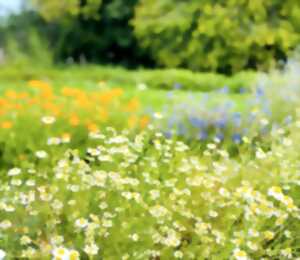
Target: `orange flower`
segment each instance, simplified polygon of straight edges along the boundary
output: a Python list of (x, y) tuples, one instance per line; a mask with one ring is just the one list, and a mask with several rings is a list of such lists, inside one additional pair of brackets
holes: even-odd
[(72, 126), (76, 126), (79, 125), (80, 121), (77, 115), (72, 115), (69, 120), (69, 122)]
[(105, 92), (100, 94), (99, 97), (101, 104), (106, 105), (110, 103), (113, 97), (114, 96), (110, 93), (112, 92), (107, 91)]
[(61, 138), (64, 143), (66, 143), (70, 142), (71, 138), (71, 135), (69, 133), (65, 133), (61, 135), (63, 136)]
[(149, 123), (150, 119), (149, 117), (145, 115), (146, 116), (142, 116), (140, 120), (140, 126), (142, 129), (146, 127)]
[(76, 101), (78, 105), (78, 106), (83, 107), (89, 107), (87, 106), (91, 105), (90, 100), (87, 94), (83, 92), (81, 94), (76, 97)]
[(49, 89), (50, 87), (51, 86), (47, 83), (43, 81), (37, 80), (30, 80), (28, 83), (29, 86), (32, 87), (42, 89)]
[(139, 100), (135, 97), (131, 99), (128, 103), (126, 107), (126, 110), (132, 112), (133, 112), (137, 111), (140, 105)]
[(67, 87), (63, 87), (61, 91), (62, 95), (69, 97), (73, 97), (80, 96), (80, 92), (81, 94), (80, 90), (75, 88), (69, 87), (65, 86)]
[(98, 124), (93, 123), (89, 123), (88, 122), (87, 127), (90, 132), (95, 132), (99, 130), (98, 126), (96, 125)]
[(60, 112), (60, 107), (56, 104), (49, 102), (47, 102), (43, 104), (42, 107), (47, 110), (51, 111), (53, 115), (57, 116), (59, 115), (61, 111)]
[(8, 104), (7, 100), (3, 99), (0, 98), (0, 107), (2, 107)]
[(6, 91), (5, 92), (5, 96), (11, 99), (17, 99), (18, 95), (17, 92), (16, 92), (13, 90), (8, 90)]
[(25, 99), (29, 97), (27, 96), (29, 96), (27, 92), (20, 92), (18, 96), (19, 99)]
[(102, 122), (106, 122), (108, 118), (108, 112), (103, 108), (99, 108), (100, 119)]
[(46, 88), (44, 89), (43, 89), (41, 93), (41, 97), (44, 99), (53, 99), (54, 97), (53, 92), (51, 88)]
[(130, 128), (134, 128), (136, 125), (138, 120), (137, 116), (133, 115), (131, 115), (128, 119), (128, 125)]
[(31, 105), (37, 104), (39, 100), (37, 98), (33, 97), (33, 98), (28, 99), (28, 104)]
[(111, 90), (111, 93), (114, 95), (112, 96), (118, 97), (122, 95), (124, 91), (123, 90), (122, 88), (115, 88)]
[(11, 121), (3, 121), (1, 124), (1, 128), (5, 129), (9, 129), (12, 128), (13, 125)]
[(21, 110), (23, 108), (22, 104), (14, 104), (14, 108), (17, 110)]

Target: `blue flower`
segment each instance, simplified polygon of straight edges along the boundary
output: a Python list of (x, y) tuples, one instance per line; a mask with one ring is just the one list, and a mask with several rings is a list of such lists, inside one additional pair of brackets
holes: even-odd
[(174, 96), (174, 92), (172, 91), (168, 91), (167, 94), (167, 98), (172, 99)]
[(172, 133), (170, 131), (166, 131), (162, 133), (164, 134), (164, 136), (168, 139), (172, 138)]
[(174, 89), (181, 89), (182, 88), (182, 84), (178, 83), (175, 83), (173, 86)]
[(229, 87), (227, 86), (222, 87), (224, 88), (219, 89), (219, 91), (217, 92), (224, 94), (228, 94), (229, 92)]
[(269, 131), (269, 127), (268, 126), (264, 126), (263, 128), (262, 126), (260, 130), (261, 134), (267, 134)]
[(291, 115), (287, 115), (289, 116), (285, 117), (284, 122), (285, 124), (289, 124), (293, 121), (293, 117)]
[(224, 115), (224, 117), (219, 119), (214, 122), (214, 125), (219, 128), (222, 129), (226, 127), (227, 121), (227, 119)]
[(232, 139), (234, 143), (239, 144), (241, 143), (242, 139), (241, 135), (242, 134), (236, 133), (232, 135)]
[(218, 132), (215, 137), (219, 140), (221, 141), (224, 140), (224, 134), (222, 132)]
[(177, 131), (178, 135), (185, 135), (187, 132), (187, 130), (184, 124), (183, 123), (179, 123), (177, 127)]
[(197, 128), (205, 128), (207, 126), (207, 122), (206, 121), (199, 118), (194, 117), (190, 117), (189, 120), (192, 125), (193, 126)]
[(241, 125), (242, 120), (241, 115), (241, 113), (237, 112), (236, 112), (232, 114), (232, 117), (233, 123), (235, 127), (240, 127)]
[(265, 93), (262, 87), (257, 87), (256, 90), (256, 96), (257, 98), (261, 97), (265, 95)]
[(200, 131), (199, 134), (199, 136), (198, 136), (200, 140), (206, 140), (208, 137), (208, 133), (205, 131)]
[(242, 87), (239, 89), (239, 93), (242, 94), (246, 93), (246, 88)]

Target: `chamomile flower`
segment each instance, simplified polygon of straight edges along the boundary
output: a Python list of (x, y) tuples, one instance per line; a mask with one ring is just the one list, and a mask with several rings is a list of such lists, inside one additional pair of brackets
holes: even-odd
[(140, 83), (137, 85), (137, 89), (140, 91), (148, 90), (146, 89), (148, 88), (147, 85), (145, 83)]
[(154, 200), (158, 199), (160, 196), (160, 191), (158, 190), (153, 190), (155, 189), (151, 190), (150, 189), (150, 193), (149, 191), (151, 199)]
[(256, 152), (256, 158), (263, 160), (264, 159), (268, 156), (266, 154), (260, 147)]
[(57, 260), (69, 260), (69, 250), (67, 248), (61, 247), (56, 247), (58, 248), (54, 248), (54, 251), (53, 249), (52, 254), (55, 257), (52, 259)]
[(238, 248), (236, 248), (233, 253), (234, 258), (238, 260), (247, 260), (249, 259), (246, 252), (242, 250), (241, 250)]
[(154, 118), (157, 119), (162, 119), (163, 117), (163, 115), (159, 112), (155, 112), (153, 115)]
[(4, 229), (5, 230), (11, 227), (12, 227), (12, 223), (8, 220), (2, 220), (4, 221), (0, 222), (0, 229)]
[(159, 205), (157, 205), (150, 208), (150, 214), (155, 217), (158, 218), (160, 218), (166, 216), (168, 214), (168, 210), (164, 207)]
[(32, 241), (30, 237), (25, 235), (21, 237), (20, 242), (21, 245), (27, 245), (31, 243)]
[(182, 251), (177, 250), (177, 251), (174, 252), (174, 257), (177, 259), (182, 259), (184, 255), (183, 255)]
[(61, 144), (61, 139), (57, 137), (49, 137), (47, 141), (47, 144), (50, 145), (57, 145)]
[(4, 250), (0, 249), (0, 260), (4, 260), (6, 256), (6, 252)]
[(292, 257), (292, 249), (290, 248), (287, 248), (283, 249), (280, 251), (281, 255), (287, 259), (292, 259), (293, 255)]
[(264, 234), (265, 239), (268, 240), (272, 240), (273, 239), (275, 235), (274, 232), (270, 231), (265, 231)]
[(40, 150), (41, 151), (36, 151), (35, 155), (36, 155), (37, 158), (42, 159), (47, 158), (48, 157), (48, 153), (46, 151)]
[(16, 176), (20, 174), (21, 174), (21, 169), (19, 168), (13, 168), (8, 171), (8, 176)]
[(139, 239), (139, 235), (135, 233), (129, 236), (134, 242), (137, 242)]
[(70, 250), (69, 253), (69, 260), (79, 260), (80, 259), (80, 255), (78, 251), (74, 250)]
[(99, 247), (94, 243), (93, 243), (86, 245), (84, 248), (84, 252), (88, 254), (89, 255), (97, 255), (99, 251)]
[(46, 124), (47, 125), (53, 124), (56, 120), (56, 118), (52, 116), (45, 116), (41, 118), (42, 123)]
[(284, 193), (283, 195), (282, 190), (281, 188), (277, 186), (272, 186), (274, 187), (269, 188), (268, 193), (268, 195), (274, 197), (276, 199), (281, 201), (284, 197)]
[(75, 226), (79, 228), (83, 228), (87, 227), (89, 222), (84, 218), (80, 218), (75, 221)]

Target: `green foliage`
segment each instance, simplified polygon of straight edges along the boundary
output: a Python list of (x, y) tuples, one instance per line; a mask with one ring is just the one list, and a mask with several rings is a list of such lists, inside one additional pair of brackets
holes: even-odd
[(0, 32), (3, 36), (0, 41), (0, 47), (4, 48), (5, 58), (5, 65), (20, 66), (26, 70), (26, 67), (31, 66), (33, 62), (40, 66), (50, 66), (53, 62), (53, 52), (50, 46), (51, 42), (48, 41), (46, 36), (49, 32), (49, 31), (46, 25), (34, 11), (25, 11), (20, 14), (16, 14), (11, 16), (6, 19), (5, 23), (0, 24)]
[(239, 0), (219, 1), (205, 0), (200, 2), (196, 0), (183, 1), (163, 0), (141, 0), (137, 7), (133, 21), (135, 33), (143, 47), (151, 49), (152, 53), (157, 61), (161, 64), (168, 67), (185, 67), (195, 70), (215, 70), (223, 72), (235, 72), (247, 67), (252, 67), (265, 69), (270, 67), (276, 60), (285, 58), (289, 51), (299, 44), (300, 1), (294, 0), (281, 1), (277, 0), (268, 0), (264, 1), (256, 0)]
[(53, 60), (52, 54), (47, 44), (44, 40), (40, 38), (39, 34), (34, 30), (31, 30), (28, 36), (28, 52), (30, 59), (31, 60), (35, 60), (33, 61), (38, 62), (39, 65), (51, 65), (53, 61), (52, 58)]
[[(5, 58), (5, 65), (16, 67), (20, 69), (20, 67), (25, 70), (27, 66), (32, 66), (33, 60), (36, 65), (46, 67), (52, 65), (53, 59), (51, 51), (49, 50), (46, 42), (42, 40), (38, 33), (34, 29), (27, 33), (26, 41), (20, 43), (15, 37), (11, 35), (7, 36), (4, 44)], [(26, 51), (23, 50), (26, 49)]]
[(147, 67), (159, 66), (171, 68), (177, 67), (190, 69), (196, 71), (214, 71), (229, 74), (248, 68), (263, 70), (273, 67), (278, 61), (285, 60), (291, 52), (300, 42), (300, 2), (295, 0), (280, 1), (280, 0), (253, 1), (243, 0), (216, 1), (210, 0), (190, 0), (186, 1), (174, 0), (78, 0), (63, 1), (55, 0), (31, 0), (35, 11), (27, 11), (11, 19), (10, 23), (21, 28), (31, 26), (35, 27), (42, 38), (48, 41), (56, 61), (60, 62), (70, 60), (77, 62), (84, 61), (109, 64), (118, 64), (136, 68), (140, 65)]
[(28, 62), (28, 58), (25, 54), (25, 53), (20, 50), (20, 47), (18, 43), (15, 38), (11, 37), (7, 37), (6, 39), (5, 46), (5, 58), (4, 63), (5, 65), (9, 64), (17, 68), (20, 66), (26, 66), (27, 62)]
[(102, 0), (53, 0), (49, 1), (39, 0), (31, 0), (32, 3), (46, 19), (50, 21), (56, 19), (64, 18), (65, 15), (70, 16), (75, 16), (82, 15), (88, 17), (98, 18), (97, 10), (102, 5)]
[[(108, 63), (116, 63), (128, 66), (135, 66), (141, 64), (151, 64), (150, 59), (144, 50), (140, 49), (133, 34), (133, 29), (129, 22), (132, 18), (137, 0), (115, 0), (111, 1), (105, 0), (101, 0), (103, 1), (37, 1), (36, 6), (39, 13), (47, 22), (44, 27), (48, 28), (48, 32), (45, 36), (52, 45), (56, 60), (60, 62), (72, 59), (73, 61), (78, 62), (82, 61)], [(59, 8), (62, 4), (65, 8)], [(69, 4), (73, 7), (68, 8)]]

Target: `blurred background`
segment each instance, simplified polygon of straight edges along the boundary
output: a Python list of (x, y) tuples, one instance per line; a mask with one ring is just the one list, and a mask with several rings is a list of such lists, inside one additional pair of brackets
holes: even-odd
[[(40, 80), (51, 85), (56, 92), (69, 86), (86, 91), (100, 89), (122, 88), (125, 97), (136, 111), (137, 99), (141, 105), (139, 110), (147, 114), (169, 137), (172, 133), (192, 139), (207, 140), (211, 137), (239, 144), (245, 135), (262, 136), (269, 132), (271, 128), (265, 126), (266, 119), (275, 124), (288, 123), (296, 113), (296, 107), (300, 100), (300, 70), (298, 48), (300, 41), (300, 1), (296, 0), (201, 0), (8, 0), (0, 0), (0, 91), (10, 98), (12, 89), (22, 89), (29, 80)], [(134, 125), (132, 117), (128, 125)]]
[(205, 0), (201, 1), (195, 0), (182, 1), (178, 0), (0, 0), (0, 62), (1, 66), (35, 64), (48, 66), (54, 64), (77, 64), (95, 63), (105, 65), (117, 65), (132, 69), (144, 67), (149, 68), (180, 68), (203, 72), (215, 72), (228, 75), (249, 69), (264, 71), (283, 64), (300, 43), (300, 2), (296, 0), (283, 1), (279, 0), (233, 0), (225, 1)]

